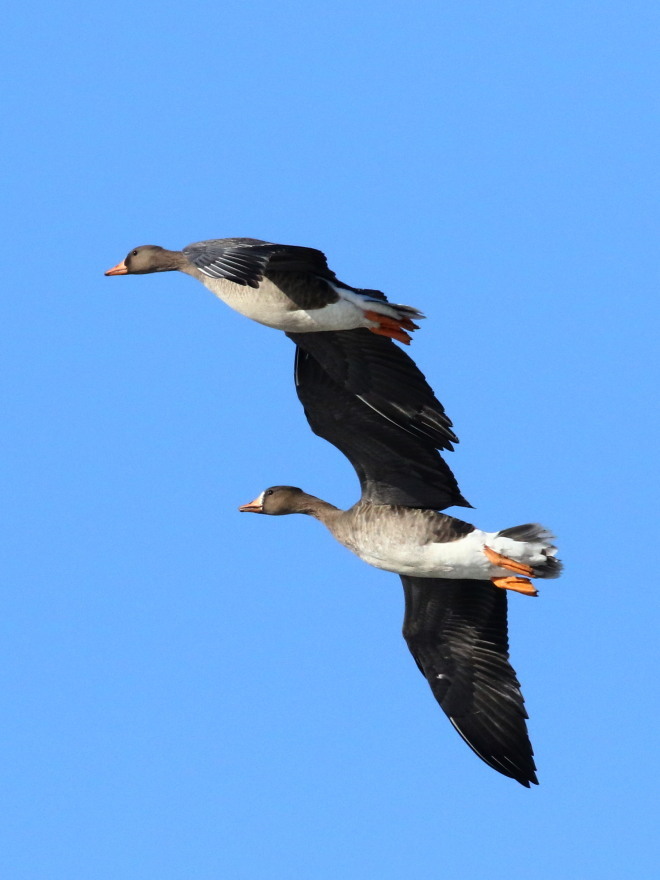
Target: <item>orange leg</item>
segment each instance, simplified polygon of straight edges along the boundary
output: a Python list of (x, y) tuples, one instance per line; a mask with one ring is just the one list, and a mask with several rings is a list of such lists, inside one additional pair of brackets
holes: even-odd
[(484, 552), (490, 562), (495, 565), (506, 569), (512, 571), (516, 574), (530, 577), (534, 576), (534, 570), (529, 566), (511, 559), (500, 554), (488, 547), (484, 545)]
[(381, 335), (395, 339), (405, 344), (410, 344), (412, 338), (405, 330), (414, 330), (419, 328), (411, 319), (404, 317), (397, 319), (382, 315), (373, 311), (365, 310), (364, 314), (367, 319), (376, 323), (377, 326), (368, 328), (376, 335)]
[(538, 592), (532, 583), (526, 578), (522, 578), (514, 576), (508, 577), (494, 578), (490, 579), (497, 588), (512, 590), (530, 596), (537, 596)]

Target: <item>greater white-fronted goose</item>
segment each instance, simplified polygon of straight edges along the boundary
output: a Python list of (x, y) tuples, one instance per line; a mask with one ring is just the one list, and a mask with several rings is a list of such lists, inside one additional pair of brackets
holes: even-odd
[[(228, 238), (192, 244), (180, 251), (169, 251), (151, 244), (137, 248), (105, 275), (125, 275), (178, 270), (198, 279), (232, 307), (258, 321), (285, 329), (298, 322), (287, 323), (290, 316), (313, 314), (322, 323), (332, 323), (329, 316), (323, 319), (324, 309), (334, 307), (343, 295), (353, 298), (354, 314), (371, 312), (373, 307), (406, 311), (407, 306), (392, 306), (378, 290), (362, 291), (339, 282), (328, 268), (325, 256), (312, 248), (276, 245), (249, 238)], [(439, 449), (452, 449), (457, 440), (450, 420), (415, 362), (388, 337), (404, 340), (399, 333), (391, 332), (390, 317), (378, 326), (367, 315), (365, 327), (315, 332), (323, 327), (305, 326), (304, 333), (286, 329), (286, 335), (309, 354), (334, 381), (364, 402), (387, 420), (412, 433), (424, 437)], [(401, 327), (412, 329), (403, 313)], [(274, 322), (276, 312), (282, 323)]]
[(291, 486), (272, 486), (240, 511), (277, 515), (303, 512), (320, 520), (342, 544), (371, 565), (401, 574), (405, 596), (404, 637), (418, 665), (450, 721), (469, 746), (490, 766), (526, 786), (537, 782), (533, 753), (526, 729), (524, 704), (518, 681), (508, 659), (507, 614), (507, 589), (536, 596), (529, 577), (558, 577), (561, 568), (549, 532), (537, 525), (525, 525), (497, 532), (485, 532), (438, 511), (452, 505), (466, 505), (452, 473), (435, 449), (425, 440), (387, 424), (356, 398), (348, 394), (319, 367), (314, 358), (298, 351), (296, 377), (298, 393), (313, 431), (340, 449), (352, 463), (361, 482), (362, 499), (347, 512)]
[(206, 241), (190, 245), (179, 252), (149, 245), (136, 248), (118, 265), (107, 271), (106, 275), (141, 274), (178, 270), (195, 277), (233, 308), (259, 322), (283, 329), (296, 345), (306, 351), (336, 383), (367, 404), (385, 419), (432, 442), (436, 448), (450, 450), (457, 439), (450, 420), (417, 366), (392, 340), (409, 341), (405, 330), (414, 328), (410, 315), (420, 317), (417, 311), (408, 307), (389, 304), (379, 291), (354, 289), (338, 281), (330, 269), (322, 252), (310, 248), (272, 244), (254, 239), (235, 238)]
[(299, 333), (366, 328), (373, 333), (389, 337), (408, 344), (411, 337), (407, 331), (418, 329), (414, 321), (424, 316), (411, 306), (389, 303), (381, 291), (354, 288), (340, 281), (328, 267), (325, 254), (312, 248), (276, 244), (249, 238), (229, 238), (196, 242), (177, 252), (153, 245), (144, 245), (132, 250), (121, 263), (107, 271), (106, 275), (142, 274), (178, 270), (195, 278), (236, 311), (255, 321), (286, 332)]

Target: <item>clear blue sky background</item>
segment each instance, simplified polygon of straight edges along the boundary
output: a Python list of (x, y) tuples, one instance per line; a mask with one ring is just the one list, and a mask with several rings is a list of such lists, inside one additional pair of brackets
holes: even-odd
[[(0, 845), (3, 879), (184, 880), (314, 878), (651, 878), (658, 866), (658, 627), (657, 428), (660, 8), (656, 2), (536, 2), (300, 3), (120, 3), (15, 5), (4, 22), (3, 149), (7, 188), (2, 231), (4, 292), (0, 376), (3, 388), (2, 585), (0, 612)], [(341, 279), (416, 305), (429, 315), (411, 350), (453, 419), (462, 443), (449, 460), (481, 526), (490, 530), (538, 519), (557, 532), (567, 573), (533, 600), (513, 595), (510, 606), (511, 655), (524, 687), (541, 786), (528, 791), (482, 765), (449, 727), (400, 637), (402, 592), (398, 577), (370, 569), (339, 546), (311, 519), (243, 517), (235, 509), (271, 483), (294, 483), (344, 506), (357, 499), (357, 480), (345, 459), (309, 432), (291, 382), (293, 347), (284, 336), (239, 317), (183, 275), (104, 278), (133, 245), (153, 242), (176, 249), (200, 238), (250, 236), (322, 248)]]

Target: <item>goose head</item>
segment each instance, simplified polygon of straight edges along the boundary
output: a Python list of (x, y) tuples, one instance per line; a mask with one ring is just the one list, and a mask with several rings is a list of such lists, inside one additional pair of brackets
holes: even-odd
[(238, 508), (240, 512), (249, 512), (270, 515), (283, 515), (297, 513), (310, 513), (311, 502), (318, 500), (304, 492), (300, 488), (289, 486), (273, 486), (265, 490), (251, 502)]
[(145, 245), (132, 249), (124, 260), (105, 272), (106, 276), (133, 274), (146, 274), (163, 271), (173, 271), (181, 268), (187, 261), (184, 255), (179, 251), (171, 251), (155, 245)]

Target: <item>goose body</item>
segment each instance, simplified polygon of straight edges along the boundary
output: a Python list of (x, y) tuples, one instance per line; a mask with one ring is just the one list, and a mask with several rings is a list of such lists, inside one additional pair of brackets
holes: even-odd
[[(366, 313), (370, 312), (396, 321), (400, 316), (400, 309), (404, 308), (417, 318), (423, 317), (410, 307), (392, 306), (346, 286), (341, 286), (330, 281), (326, 281), (326, 288), (325, 303), (317, 307), (299, 308), (285, 291), (289, 285), (281, 281), (264, 277), (257, 288), (241, 285), (227, 279), (210, 277), (195, 269), (186, 273), (201, 281), (205, 287), (226, 304), (244, 316), (264, 325), (287, 332), (303, 333), (355, 329), (362, 327), (372, 330), (380, 326), (379, 319), (366, 317)], [(398, 340), (409, 342), (409, 338)]]
[[(556, 566), (548, 565), (548, 558), (553, 557), (557, 550), (550, 542), (552, 536), (541, 526), (529, 525), (533, 540), (517, 540), (499, 532), (487, 532), (455, 518), (433, 511), (360, 502), (341, 517), (326, 524), (337, 540), (373, 567), (404, 575), (428, 578), (485, 579), (509, 577), (510, 570), (492, 563), (485, 553), (486, 546), (499, 555), (533, 569), (536, 577), (547, 577), (546, 571), (555, 571)], [(511, 530), (518, 533), (521, 526)]]

